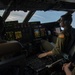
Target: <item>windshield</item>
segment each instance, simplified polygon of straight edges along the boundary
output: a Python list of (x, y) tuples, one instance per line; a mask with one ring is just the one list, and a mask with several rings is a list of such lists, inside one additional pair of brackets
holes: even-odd
[(26, 12), (22, 11), (12, 11), (6, 20), (7, 21), (13, 21), (18, 20), (18, 22), (22, 22), (25, 18), (29, 11)]
[[(6, 21), (13, 21), (18, 20), (18, 22), (23, 22), (23, 21), (27, 15), (29, 11), (26, 12), (22, 11), (11, 11), (9, 16), (7, 17)], [(2, 16), (5, 10), (0, 10), (0, 16)]]
[(52, 22), (57, 21), (60, 17), (62, 15), (66, 13), (67, 12), (59, 11), (36, 11), (36, 12), (32, 17), (30, 20), (30, 22), (33, 21), (40, 21), (42, 23), (48, 22)]
[(2, 16), (5, 10), (0, 10), (0, 16)]
[[(62, 15), (63, 15), (68, 12), (64, 11), (36, 11), (35, 13), (29, 21), (30, 22), (40, 21), (41, 23), (54, 22), (58, 20), (61, 16)], [(74, 21), (75, 23), (75, 13), (73, 13), (73, 17), (72, 15), (73, 18), (72, 25), (75, 29)]]
[[(42, 23), (53, 22), (57, 21), (60, 17), (62, 15), (68, 12), (64, 11), (36, 11), (35, 13), (29, 21), (30, 22), (40, 21)], [(18, 20), (18, 22), (23, 22), (24, 18), (25, 18), (29, 11), (26, 12), (22, 11), (12, 11), (6, 20), (7, 21), (13, 21)], [(72, 20), (72, 25), (75, 29), (75, 22), (74, 24), (75, 20), (75, 11), (72, 15), (73, 21)], [(4, 12), (4, 10), (0, 10), (0, 16), (2, 16)]]

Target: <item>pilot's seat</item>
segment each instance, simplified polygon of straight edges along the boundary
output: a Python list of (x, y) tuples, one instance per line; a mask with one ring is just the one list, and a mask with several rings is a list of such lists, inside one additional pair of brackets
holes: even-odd
[(23, 47), (24, 46), (20, 45), (22, 44), (17, 41), (9, 41), (5, 43), (1, 43), (0, 46), (0, 75), (7, 75), (5, 74), (11, 75), (15, 75), (19, 73), (20, 67), (23, 67), (25, 62), (25, 56), (23, 53), (22, 55)]
[(46, 52), (52, 50), (54, 48), (55, 44), (52, 42), (50, 42), (46, 40), (41, 40), (41, 44), (44, 52), (45, 51)]
[(9, 41), (5, 43), (1, 43), (0, 46), (0, 57), (9, 55), (17, 53), (15, 54), (20, 53), (21, 53), (21, 52), (23, 48), (21, 44), (17, 41)]
[(74, 43), (70, 51), (70, 55), (73, 56), (75, 52), (75, 43)]

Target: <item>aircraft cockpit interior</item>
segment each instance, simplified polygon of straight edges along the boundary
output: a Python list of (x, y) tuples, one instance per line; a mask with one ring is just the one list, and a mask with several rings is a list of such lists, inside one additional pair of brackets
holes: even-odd
[[(63, 64), (66, 63), (71, 62), (71, 61), (75, 64), (75, 28), (74, 24), (75, 20), (75, 0), (10, 0), (4, 1), (6, 0), (0, 0), (0, 28), (1, 26), (0, 35), (0, 75), (7, 75), (5, 74), (12, 75), (67, 75), (62, 69)], [(72, 15), (73, 20), (72, 25), (72, 27), (74, 27), (71, 33), (74, 33), (71, 35), (72, 41), (70, 39), (70, 44), (69, 42), (70, 47), (67, 47), (70, 49), (71, 55), (71, 56), (63, 52), (61, 53), (60, 51), (60, 55), (52, 55), (41, 58), (37, 57), (39, 56), (39, 54), (51, 51), (52, 50), (56, 47), (56, 43), (60, 33), (63, 31), (63, 26), (61, 29), (60, 24), (60, 17), (65, 14), (69, 14)], [(75, 66), (75, 65), (71, 67), (71, 71)], [(64, 36), (61, 37), (61, 38), (62, 39)], [(67, 46), (66, 44), (65, 48)]]

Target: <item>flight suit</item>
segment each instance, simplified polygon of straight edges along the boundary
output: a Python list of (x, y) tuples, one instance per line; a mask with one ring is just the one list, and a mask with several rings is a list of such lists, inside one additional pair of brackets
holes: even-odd
[(61, 32), (58, 36), (57, 39), (56, 44), (52, 51), (53, 51), (54, 56), (56, 53), (56, 55), (60, 55), (61, 52), (66, 52), (66, 48), (67, 49), (70, 38), (70, 34), (68, 32), (64, 33)]

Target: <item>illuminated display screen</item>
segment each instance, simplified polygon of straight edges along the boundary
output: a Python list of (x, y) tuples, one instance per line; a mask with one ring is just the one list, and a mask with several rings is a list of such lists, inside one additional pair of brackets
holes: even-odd
[(41, 36), (45, 36), (46, 34), (45, 28), (40, 28), (40, 30)]
[(16, 39), (18, 39), (22, 38), (22, 35), (21, 31), (16, 31), (15, 34)]
[(34, 29), (34, 34), (35, 38), (38, 37), (40, 37), (40, 33), (39, 29)]
[(56, 28), (55, 29), (56, 33), (60, 33), (60, 27)]
[(40, 29), (36, 28), (38, 29), (34, 29), (34, 34), (35, 38), (46, 36), (46, 32), (45, 28), (38, 28)]
[(13, 31), (9, 31), (11, 32), (6, 32), (6, 39), (9, 40), (13, 40), (14, 39), (14, 35)]

